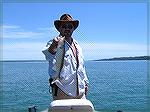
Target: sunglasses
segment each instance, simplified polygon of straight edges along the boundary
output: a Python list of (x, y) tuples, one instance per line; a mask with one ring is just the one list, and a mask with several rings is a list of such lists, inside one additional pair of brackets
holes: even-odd
[(71, 24), (64, 24), (66, 25), (62, 25), (61, 28), (68, 29), (72, 29), (73, 27), (73, 25)]

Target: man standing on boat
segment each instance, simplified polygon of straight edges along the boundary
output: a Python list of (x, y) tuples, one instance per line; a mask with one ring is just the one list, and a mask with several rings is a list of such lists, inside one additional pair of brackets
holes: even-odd
[(52, 92), (53, 98), (54, 100), (65, 99), (84, 99), (87, 93), (88, 89), (88, 79), (85, 70), (83, 57), (82, 52), (82, 50), (76, 40), (72, 38), (72, 34), (74, 30), (78, 27), (79, 23), (79, 21), (77, 20), (73, 20), (73, 18), (68, 14), (63, 14), (60, 18), (60, 20), (53, 21), (56, 28), (60, 33), (58, 37), (54, 38), (51, 43), (50, 41), (48, 44), (48, 48), (47, 49), (42, 51), (44, 54), (46, 58), (46, 59), (49, 63), (49, 73), (50, 77), (49, 81), (52, 88)]

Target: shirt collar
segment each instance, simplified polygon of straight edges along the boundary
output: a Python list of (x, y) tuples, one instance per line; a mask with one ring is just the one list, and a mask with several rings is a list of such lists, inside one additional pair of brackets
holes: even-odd
[[(78, 43), (74, 38), (73, 40), (74, 44), (77, 45), (78, 45)], [(70, 44), (65, 40), (65, 41), (70, 47)]]

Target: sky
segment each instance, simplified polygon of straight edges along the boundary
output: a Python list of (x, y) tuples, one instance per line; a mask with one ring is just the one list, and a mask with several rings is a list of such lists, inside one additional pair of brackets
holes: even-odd
[(90, 60), (117, 57), (140, 56), (147, 55), (147, 4), (145, 3), (3, 3), (3, 23), (1, 26), (3, 29), (3, 45), (2, 49), (3, 51), (3, 60), (44, 60), (45, 58), (42, 52), (47, 42), (57, 36), (58, 36), (59, 32), (55, 29), (54, 25), (54, 21), (60, 19), (60, 16), (65, 13), (69, 13), (73, 18), (75, 20), (80, 20), (79, 27), (73, 32), (73, 38), (77, 40), (83, 50), (83, 53), (85, 60)]

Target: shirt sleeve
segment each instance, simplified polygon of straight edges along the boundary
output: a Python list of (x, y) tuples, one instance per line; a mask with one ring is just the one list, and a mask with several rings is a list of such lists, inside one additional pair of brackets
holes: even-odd
[(80, 56), (80, 60), (81, 62), (79, 68), (80, 66), (80, 70), (81, 76), (85, 77), (83, 79), (83, 81), (86, 83), (84, 84), (89, 84), (89, 82), (85, 69), (84, 57), (82, 53), (82, 49), (78, 44), (78, 48)]
[(55, 56), (55, 55), (50, 53), (48, 50), (48, 47), (47, 49), (42, 51), (45, 56), (46, 60), (49, 61), (53, 61), (53, 60)]
[(46, 47), (45, 46), (44, 50), (42, 50), (43, 55), (44, 54), (47, 61), (52, 61), (54, 59), (55, 55), (50, 53), (48, 50), (51, 44), (52, 44), (52, 40), (50, 40), (49, 42), (48, 40)]
[(83, 72), (85, 84), (89, 84), (89, 82), (88, 78), (86, 74), (84, 63), (83, 64)]

